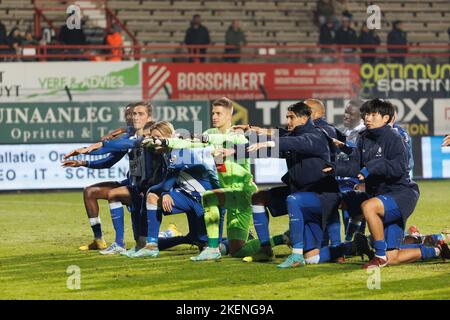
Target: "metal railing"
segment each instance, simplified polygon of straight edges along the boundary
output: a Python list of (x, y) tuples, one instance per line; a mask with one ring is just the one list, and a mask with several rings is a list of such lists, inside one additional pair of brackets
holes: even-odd
[[(413, 59), (417, 58), (422, 60), (427, 59), (446, 62), (450, 59), (450, 45), (419, 45), (397, 46), (380, 45), (375, 47), (368, 45), (357, 45), (347, 46), (306, 44), (290, 45), (277, 45), (266, 43), (259, 43), (240, 47), (240, 52), (226, 52), (237, 47), (222, 45), (195, 45), (173, 44), (138, 45), (128, 45), (117, 47), (106, 45), (86, 45), (80, 46), (52, 44), (48, 45), (27, 45), (14, 49), (5, 45), (0, 47), (0, 59), (8, 61), (31, 61), (78, 60), (88, 60), (103, 61), (118, 57), (117, 53), (113, 54), (111, 50), (121, 49), (120, 60), (145, 60), (155, 62), (222, 62), (228, 58), (237, 58), (242, 62), (251, 62), (257, 60), (263, 62), (323, 62), (331, 59), (335, 62), (355, 62), (362, 58), (372, 58), (377, 60), (401, 58)], [(361, 51), (374, 48), (375, 52), (363, 52)]]

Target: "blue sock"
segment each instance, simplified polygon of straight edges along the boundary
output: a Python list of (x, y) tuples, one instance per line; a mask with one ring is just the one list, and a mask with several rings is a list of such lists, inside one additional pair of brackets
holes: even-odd
[(262, 246), (269, 245), (270, 245), (269, 221), (267, 214), (265, 210), (265, 207), (263, 206), (252, 205), (253, 218), (254, 222), (254, 226), (261, 244)]
[(385, 241), (386, 240), (375, 240), (374, 239), (373, 244), (375, 251), (375, 255), (381, 257), (387, 256), (386, 255), (386, 253), (387, 245)]
[(437, 257), (438, 256), (436, 252), (434, 247), (427, 247), (423, 245), (420, 246), (420, 248), (422, 257), (422, 260), (429, 260)]
[(89, 220), (92, 230), (94, 234), (94, 239), (102, 239), (102, 233), (100, 217), (95, 217), (97, 218), (89, 218)]
[(341, 243), (341, 228), (340, 221), (336, 221), (338, 222), (329, 223), (327, 226), (327, 230), (329, 237), (330, 241), (331, 241), (330, 245), (334, 247), (340, 245)]
[(157, 205), (148, 203), (146, 204), (147, 208), (147, 242), (150, 243), (158, 243), (158, 236), (160, 228), (161, 220), (161, 213), (158, 213), (158, 209)]
[(329, 262), (331, 259), (330, 248), (327, 246), (325, 247), (320, 248), (320, 252), (319, 257), (320, 255), (319, 263)]
[(293, 253), (295, 249), (299, 249), (303, 250), (304, 228), (304, 218), (300, 203), (299, 203), (298, 199), (295, 195), (291, 195), (287, 197), (287, 207), (289, 215), (290, 236), (293, 248)]
[(430, 236), (434, 239), (433, 240), (437, 242), (437, 241), (444, 240), (444, 238), (442, 234), (433, 234)]
[(113, 202), (109, 204), (110, 208), (110, 212), (114, 229), (115, 231), (115, 242), (119, 245), (123, 247), (124, 245), (124, 211), (123, 206), (121, 202)]
[(351, 219), (349, 219), (348, 224), (346, 229), (347, 229), (345, 237), (345, 241), (352, 241), (354, 234), (360, 228), (361, 224), (361, 222), (360, 221), (356, 222)]

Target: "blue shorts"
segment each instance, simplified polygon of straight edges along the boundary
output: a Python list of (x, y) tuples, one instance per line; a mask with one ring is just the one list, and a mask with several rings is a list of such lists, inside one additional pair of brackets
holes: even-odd
[(174, 189), (173, 191), (167, 192), (162, 193), (162, 197), (163, 195), (168, 194), (172, 197), (174, 204), (172, 208), (172, 212), (163, 212), (164, 216), (165, 215), (184, 213), (188, 214), (193, 213), (199, 216), (204, 216), (204, 210), (201, 204), (200, 200), (198, 200), (179, 189)]
[(307, 252), (314, 249), (320, 249), (322, 246), (323, 239), (324, 233), (322, 228), (321, 223), (309, 222), (305, 223), (304, 232), (304, 251)]
[(316, 248), (319, 249), (322, 243), (324, 234), (322, 226), (323, 224), (323, 217), (322, 210), (321, 201), (318, 194), (313, 192), (297, 192), (291, 195), (295, 198), (295, 203), (301, 208), (301, 212), (303, 216), (304, 224), (303, 241), (305, 253), (306, 252)]
[(384, 208), (384, 215), (383, 220), (384, 228), (385, 240), (387, 244), (387, 249), (390, 250), (398, 249), (402, 242), (404, 235), (404, 224), (402, 215), (395, 200), (391, 196), (387, 195), (380, 195), (376, 197), (381, 200), (383, 204)]
[(321, 202), (319, 197), (316, 193), (310, 192), (298, 192), (300, 193), (295, 193), (296, 197), (300, 199), (302, 214), (303, 212), (304, 224), (304, 251), (306, 252), (315, 249), (320, 249), (322, 242), (324, 233), (322, 227), (323, 220), (322, 219), (322, 209)]
[(128, 178), (126, 179), (121, 181), (118, 183), (122, 186), (128, 186), (129, 184), (129, 179)]
[(266, 206), (269, 210), (271, 215), (274, 217), (280, 216), (288, 214), (287, 204), (286, 199), (291, 193), (289, 186), (283, 186), (279, 187), (272, 188), (268, 190), (269, 194), (268, 201), (269, 199), (269, 204)]

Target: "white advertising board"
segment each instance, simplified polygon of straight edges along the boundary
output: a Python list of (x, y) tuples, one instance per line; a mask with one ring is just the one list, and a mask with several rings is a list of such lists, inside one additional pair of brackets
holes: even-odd
[[(73, 168), (61, 168), (61, 162), (64, 156), (67, 152), (86, 145), (80, 144), (42, 144), (26, 145), (22, 144), (20, 145), (0, 145), (0, 190), (25, 190), (48, 189), (61, 189), (82, 188), (88, 185), (100, 182), (109, 181), (121, 181), (125, 179), (129, 167), (127, 155), (110, 169), (91, 169), (83, 167)], [(91, 160), (95, 160), (105, 156), (87, 156), (82, 159)]]
[(140, 101), (142, 96), (140, 62), (81, 62), (16, 62), (0, 63), (0, 102), (65, 102), (70, 101), (69, 96), (74, 101)]

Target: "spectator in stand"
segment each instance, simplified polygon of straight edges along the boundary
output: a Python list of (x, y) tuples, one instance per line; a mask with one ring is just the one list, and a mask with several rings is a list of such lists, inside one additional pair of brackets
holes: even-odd
[(19, 60), (19, 56), (21, 52), (21, 47), (23, 43), (24, 39), (19, 29), (16, 25), (10, 32), (7, 38), (8, 44), (10, 48), (9, 53), (12, 54), (16, 54), (18, 58), (14, 59), (14, 58), (10, 60)]
[[(449, 46), (450, 44), (450, 26), (447, 31), (448, 32), (449, 40)], [(450, 65), (450, 47), (449, 49), (449, 58), (448, 56), (449, 63)]]
[[(402, 21), (397, 20), (393, 22), (393, 26), (392, 30), (388, 33), (387, 44), (390, 45), (394, 45), (399, 46), (397, 45), (407, 46), (407, 35), (405, 31), (403, 31), (403, 25)], [(408, 50), (406, 47), (404, 48), (388, 48), (388, 52), (394, 54), (406, 54)], [(401, 55), (399, 56), (391, 56), (389, 60), (393, 63), (397, 63), (404, 64), (405, 62), (405, 56)]]
[[(341, 46), (342, 53), (351, 53), (356, 51), (356, 47), (349, 47), (345, 45), (356, 46), (358, 42), (356, 31), (351, 27), (351, 23), (348, 17), (343, 16), (341, 26), (336, 32), (335, 41), (338, 46)], [(344, 61), (349, 62), (354, 62), (354, 56), (345, 57)]]
[[(58, 40), (61, 44), (66, 45), (77, 46), (81, 46), (86, 45), (86, 37), (82, 27), (79, 29), (75, 28), (70, 30), (64, 22), (64, 25), (60, 28)], [(65, 53), (76, 55), (83, 53), (83, 50), (79, 48), (72, 49), (67, 49), (61, 50)], [(77, 57), (72, 57), (68, 60), (84, 60)]]
[[(187, 45), (207, 45), (211, 44), (209, 32), (207, 28), (201, 24), (201, 17), (199, 14), (195, 14), (191, 22), (191, 26), (187, 29), (184, 42)], [(200, 54), (206, 54), (207, 50), (205, 47), (200, 49), (189, 49), (189, 53)], [(191, 57), (189, 62), (205, 62), (205, 57), (201, 57), (197, 58), (195, 57)]]
[(240, 27), (238, 20), (233, 20), (231, 24), (226, 32), (225, 39), (225, 44), (227, 45), (234, 46), (234, 48), (225, 48), (225, 54), (236, 54), (236, 56), (225, 57), (224, 60), (226, 62), (231, 62), (236, 63), (240, 61), (241, 46), (247, 44), (245, 33), (243, 31)]
[[(358, 43), (363, 46), (369, 45), (374, 46), (378, 46), (381, 42), (379, 37), (376, 33), (375, 30), (369, 30), (366, 24), (367, 23), (363, 23), (362, 26), (358, 40)], [(364, 64), (364, 63), (375, 64), (375, 56), (362, 56), (361, 59), (361, 63)], [(376, 52), (376, 48), (367, 48), (361, 47), (361, 52), (365, 54), (374, 53)]]
[(108, 33), (105, 39), (105, 44), (106, 44), (113, 47), (109, 53), (113, 55), (106, 60), (110, 61), (121, 61), (123, 56), (123, 40), (120, 32), (120, 28), (119, 26), (114, 24), (108, 31)]
[(24, 39), (22, 45), (39, 45), (39, 41), (35, 39), (35, 38), (31, 30), (27, 30), (25, 33)]
[[(334, 45), (335, 43), (335, 34), (333, 22), (332, 18), (328, 18), (327, 22), (322, 25), (320, 29), (319, 40), (319, 45)], [(334, 48), (321, 48), (321, 52), (324, 53), (330, 53), (334, 52)], [(322, 59), (323, 62), (332, 62), (333, 60), (331, 56), (325, 55)]]
[(348, 8), (348, 4), (347, 0), (336, 0), (333, 2), (334, 10), (335, 8), (335, 13), (339, 16), (345, 16), (352, 20), (353, 16), (350, 12)]
[(318, 18), (319, 25), (321, 26), (327, 22), (330, 18), (333, 22), (334, 26), (335, 30), (336, 30), (339, 24), (339, 20), (335, 14), (335, 9), (333, 5), (333, 0), (318, 0), (317, 3), (317, 10), (316, 10)]
[[(22, 42), (22, 46), (35, 46), (39, 45), (39, 41), (35, 39), (33, 32), (29, 29), (25, 32), (25, 34)], [(22, 51), (23, 55), (22, 59), (29, 61), (37, 61), (37, 59), (33, 56), (35, 56), (37, 52), (36, 48), (27, 48)]]
[[(7, 46), (9, 45), (8, 40), (6, 29), (5, 25), (0, 21), (0, 46)], [(0, 55), (9, 53), (9, 49), (7, 48), (0, 48)], [(4, 58), (0, 58), (0, 61), (4, 61), (5, 60)]]

